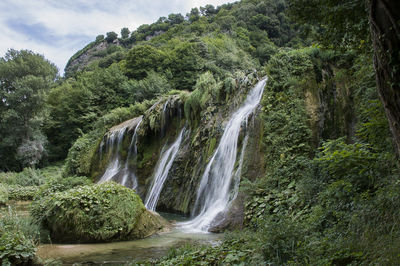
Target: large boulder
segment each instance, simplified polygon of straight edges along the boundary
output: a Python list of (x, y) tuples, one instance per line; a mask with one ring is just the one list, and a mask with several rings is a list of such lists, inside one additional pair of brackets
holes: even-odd
[(146, 210), (140, 198), (135, 191), (113, 182), (105, 182), (105, 183), (74, 188), (66, 191), (53, 193), (32, 203), (32, 215), (36, 222), (49, 231), (53, 241), (66, 242), (105, 242), (121, 240), (129, 240), (143, 238), (153, 234), (168, 227), (168, 222), (161, 217)]
[(215, 218), (213, 222), (209, 231), (215, 233), (220, 233), (226, 230), (239, 230), (243, 228), (244, 220), (244, 195), (241, 193), (239, 193), (235, 200), (232, 201), (225, 212)]

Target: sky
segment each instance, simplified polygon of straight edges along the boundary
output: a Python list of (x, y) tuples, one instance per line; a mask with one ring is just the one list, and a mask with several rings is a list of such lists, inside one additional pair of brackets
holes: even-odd
[(167, 16), (172, 13), (180, 13), (185, 16), (193, 7), (198, 7), (210, 4), (215, 6), (234, 1), (224, 0), (97, 0), (0, 0), (0, 57), (4, 56), (8, 49), (12, 48), (18, 50), (27, 49), (43, 55), (58, 67), (60, 74), (63, 74), (64, 67), (71, 56), (90, 42), (95, 40), (97, 35), (113, 31), (119, 34), (122, 27), (128, 27), (131, 32), (142, 24), (150, 24), (156, 21), (161, 16)]

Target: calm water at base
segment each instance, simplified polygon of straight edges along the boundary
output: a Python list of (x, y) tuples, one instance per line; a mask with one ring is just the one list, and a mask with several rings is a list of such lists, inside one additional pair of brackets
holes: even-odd
[[(63, 265), (83, 264), (100, 265), (119, 265), (134, 261), (142, 260), (146, 259), (159, 258), (166, 255), (169, 249), (173, 247), (177, 247), (189, 243), (195, 243), (213, 245), (217, 245), (222, 238), (222, 234), (185, 233), (174, 227), (170, 232), (157, 235), (144, 239), (138, 240), (108, 243), (88, 244), (51, 244), (41, 245), (38, 250), (38, 255), (44, 259), (56, 259), (62, 261)], [(181, 221), (185, 219), (183, 216), (175, 215), (170, 215), (161, 214), (166, 218), (170, 220)]]

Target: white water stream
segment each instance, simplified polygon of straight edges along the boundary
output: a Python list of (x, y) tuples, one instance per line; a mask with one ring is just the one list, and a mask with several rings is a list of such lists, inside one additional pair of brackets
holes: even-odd
[(133, 156), (137, 156), (137, 140), (138, 138), (137, 133), (143, 118), (143, 116), (142, 116), (138, 119), (140, 119), (135, 128), (134, 133), (131, 140), (127, 157), (124, 168), (124, 173), (121, 184), (125, 186), (127, 186), (129, 181), (131, 181), (131, 188), (136, 189), (138, 184), (137, 182), (137, 178), (134, 172), (129, 169), (129, 160), (132, 154), (132, 145), (133, 147)]
[(149, 210), (155, 211), (160, 194), (164, 184), (168, 176), (169, 171), (174, 161), (179, 149), (185, 129), (184, 127), (180, 133), (178, 137), (172, 145), (166, 150), (162, 152), (160, 158), (153, 176), (154, 176), (153, 180), (145, 201), (145, 207)]
[[(106, 144), (106, 152), (111, 153), (109, 162), (105, 172), (101, 178), (100, 177), (99, 183), (108, 181), (113, 180), (121, 180), (121, 185), (129, 186), (133, 188), (137, 188), (137, 179), (135, 173), (129, 169), (129, 160), (132, 155), (132, 145), (133, 147), (133, 156), (137, 156), (137, 133), (142, 120), (142, 116), (138, 118), (138, 120), (132, 138), (129, 148), (128, 154), (125, 162), (123, 162), (119, 154), (122, 142), (126, 132), (131, 127), (132, 123), (127, 124), (122, 127), (115, 129), (108, 133)], [(100, 159), (102, 155), (101, 152), (104, 144), (102, 143), (100, 146)], [(137, 121), (137, 120), (128, 120), (131, 121)], [(118, 179), (121, 177), (122, 175), (122, 179)]]
[(119, 149), (125, 133), (127, 127), (122, 127), (121, 129), (115, 130), (111, 132), (110, 133), (107, 139), (106, 146), (106, 151), (112, 153), (114, 148), (114, 145), (118, 145), (114, 152), (111, 156), (111, 159), (103, 176), (100, 178), (99, 183), (105, 182), (111, 180), (119, 173), (121, 169), (121, 165), (119, 153)]
[[(232, 116), (227, 125), (221, 138), (220, 142), (208, 164), (201, 179), (193, 212), (198, 215), (190, 221), (180, 224), (183, 229), (189, 231), (208, 231), (216, 217), (220, 214), (224, 214), (229, 204), (236, 196), (240, 179), (235, 177), (234, 167), (236, 162), (239, 134), (243, 122), (247, 123), (247, 119), (256, 108), (260, 102), (267, 78), (259, 82), (252, 88), (243, 104)], [(238, 179), (237, 183), (231, 190), (232, 179)], [(240, 169), (237, 169), (236, 173), (240, 173)], [(241, 168), (241, 161), (238, 166)], [(244, 148), (241, 153), (244, 154)]]

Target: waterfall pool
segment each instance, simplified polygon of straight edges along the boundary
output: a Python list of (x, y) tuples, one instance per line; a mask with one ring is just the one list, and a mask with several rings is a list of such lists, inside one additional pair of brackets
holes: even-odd
[[(214, 246), (219, 244), (223, 237), (223, 234), (205, 233), (190, 233), (184, 232), (177, 226), (169, 232), (157, 234), (144, 239), (106, 243), (76, 244), (43, 244), (38, 247), (37, 255), (44, 260), (56, 260), (61, 261), (63, 265), (119, 265), (142, 260), (160, 258), (166, 255), (170, 248), (177, 247), (190, 243), (203, 244)], [(29, 209), (31, 201), (11, 201), (8, 206), (19, 216), (24, 217), (29, 217)], [(188, 217), (177, 214), (160, 212), (160, 215), (173, 223), (187, 221)], [(8, 211), (8, 207), (4, 206), (0, 208), (1, 211)]]
[(222, 234), (192, 234), (184, 233), (174, 228), (171, 232), (153, 236), (145, 239), (131, 241), (91, 244), (49, 244), (41, 245), (38, 250), (38, 255), (44, 259), (57, 259), (62, 261), (63, 265), (71, 265), (76, 263), (83, 264), (118, 265), (134, 261), (159, 258), (167, 254), (168, 250), (173, 247), (177, 247), (189, 243), (196, 243), (213, 245), (217, 245), (222, 238)]
[[(177, 247), (190, 243), (194, 243), (212, 245), (218, 245), (223, 236), (222, 234), (202, 233), (189, 233), (183, 232), (178, 228), (173, 228), (170, 232), (158, 234), (144, 239), (130, 241), (126, 241), (107, 243), (79, 244), (48, 244), (40, 245), (37, 254), (43, 259), (56, 259), (62, 261), (63, 265), (83, 264), (98, 265), (120, 265), (130, 262), (148, 259), (156, 259), (165, 256), (170, 248)], [(177, 221), (187, 220), (187, 218), (181, 215), (161, 213), (167, 219)]]

